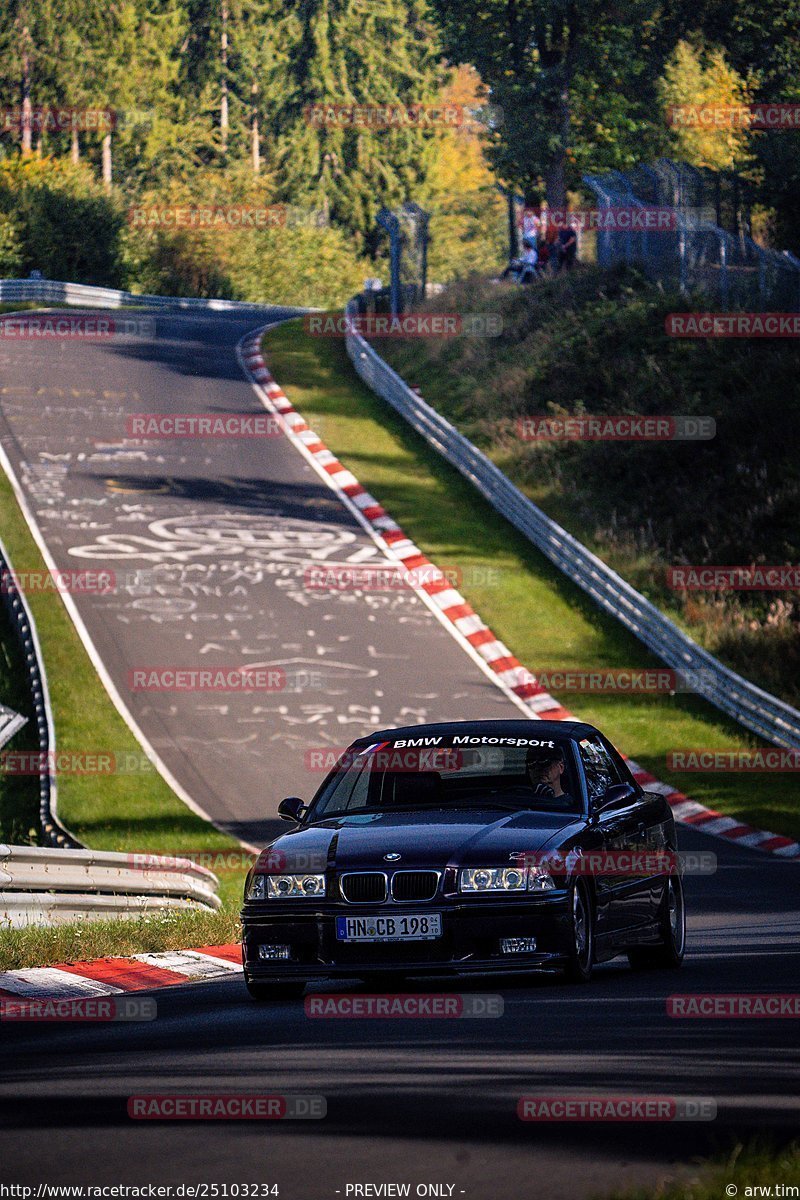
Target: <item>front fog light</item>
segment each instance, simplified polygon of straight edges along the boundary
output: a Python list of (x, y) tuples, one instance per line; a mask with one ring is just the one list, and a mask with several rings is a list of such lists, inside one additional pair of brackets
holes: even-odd
[(286, 960), (290, 959), (290, 946), (278, 944), (260, 944), (258, 947), (258, 958), (261, 960), (267, 960), (271, 961), (278, 960)]
[(549, 871), (545, 865), (537, 865), (529, 868), (528, 875), (528, 889), (532, 891), (547, 891), (556, 890), (556, 884)]
[(532, 937), (512, 937), (500, 939), (500, 945), (502, 953), (506, 954), (523, 953), (531, 953), (536, 951), (536, 939)]
[(254, 875), (251, 879), (247, 894), (247, 900), (261, 900), (265, 899), (265, 875)]

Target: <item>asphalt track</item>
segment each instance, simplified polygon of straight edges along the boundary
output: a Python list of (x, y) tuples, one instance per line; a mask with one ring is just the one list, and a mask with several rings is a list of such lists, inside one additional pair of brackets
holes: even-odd
[[(681, 847), (718, 853), (717, 874), (688, 879), (689, 951), (683, 971), (633, 974), (622, 962), (601, 967), (587, 988), (567, 988), (549, 979), (445, 984), (445, 989), (502, 994), (505, 1015), (491, 1020), (313, 1020), (300, 1003), (254, 1006), (237, 980), (159, 991), (156, 1022), (107, 1026), (3, 1026), (0, 1030), (0, 1179), (18, 1184), (277, 1183), (284, 1200), (335, 1200), (352, 1183), (452, 1184), (452, 1195), (482, 1200), (591, 1196), (688, 1172), (693, 1157), (723, 1150), (753, 1130), (795, 1134), (800, 1114), (800, 1046), (792, 1019), (677, 1020), (666, 1015), (666, 997), (680, 993), (797, 992), (800, 986), (798, 866), (686, 831)], [(94, 565), (175, 572), (144, 594), (78, 598), (79, 609), (110, 673), (122, 689), (133, 664), (190, 661), (202, 651), (220, 665), (239, 660), (349, 666), (343, 681), (270, 699), (248, 729), (252, 695), (205, 706), (193, 695), (124, 697), (166, 761), (187, 789), (206, 780), (198, 799), (225, 826), (256, 840), (270, 829), (276, 799), (297, 787), (297, 761), (310, 746), (339, 744), (372, 725), (421, 719), (516, 713), (423, 607), (404, 601), (368, 611), (348, 597), (314, 601), (298, 586), (312, 550), (335, 544), (335, 561), (372, 546), (286, 442), (159, 444), (140, 459), (119, 430), (126, 412), (256, 411), (257, 402), (235, 363), (234, 346), (248, 326), (238, 319), (159, 316), (156, 340), (137, 343), (3, 347), (2, 437), (59, 566), (74, 566), (76, 548)], [(716, 1121), (657, 1124), (523, 1124), (515, 1114), (520, 1096), (564, 1093), (712, 1097), (719, 1108)], [(128, 1096), (169, 1093), (283, 1093), (326, 1096), (328, 1116), (320, 1122), (133, 1122), (126, 1114)], [(245, 594), (213, 593), (207, 577), (225, 563), (258, 563)], [(180, 573), (199, 562), (205, 590)], [(88, 558), (84, 548), (99, 546), (106, 557)], [(195, 763), (203, 741), (202, 775)]]
[[(270, 309), (261, 317), (156, 315), (154, 336), (125, 335), (92, 341), (6, 341), (0, 348), (0, 438), (57, 567), (63, 571), (113, 573), (114, 585), (106, 594), (73, 594), (72, 599), (124, 705), (176, 780), (215, 823), (250, 843), (263, 844), (276, 827), (276, 805), (285, 794), (311, 796), (322, 779), (320, 751), (344, 749), (355, 737), (376, 728), (464, 717), (519, 716), (519, 710), (477, 666), (409, 587), (364, 592), (321, 590), (310, 583), (313, 567), (388, 567), (396, 577), (397, 569), (282, 435), (255, 438), (142, 440), (129, 436), (127, 419), (137, 414), (267, 415), (237, 362), (236, 345), (249, 329), (288, 314)], [(183, 668), (237, 669), (245, 666), (283, 672), (279, 689), (250, 692), (137, 690), (136, 670)]]

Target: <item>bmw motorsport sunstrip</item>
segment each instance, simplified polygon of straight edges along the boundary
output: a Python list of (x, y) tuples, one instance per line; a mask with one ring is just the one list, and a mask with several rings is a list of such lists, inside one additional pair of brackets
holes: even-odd
[(278, 814), (295, 826), (263, 850), (247, 877), (243, 910), (243, 961), (247, 988), (257, 1001), (300, 995), (307, 981), (353, 977), (386, 983), (406, 975), (459, 975), (560, 969), (573, 983), (588, 981), (593, 965), (626, 953), (633, 967), (678, 967), (684, 956), (685, 914), (674, 818), (663, 795), (642, 791), (615, 748), (595, 727), (582, 723), (520, 720), (431, 724), (380, 731), (353, 742), (307, 805), (298, 796), (281, 801)]

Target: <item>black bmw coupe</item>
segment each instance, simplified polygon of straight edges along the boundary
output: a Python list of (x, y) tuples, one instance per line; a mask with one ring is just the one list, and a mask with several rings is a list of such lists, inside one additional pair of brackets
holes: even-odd
[(297, 797), (282, 800), (278, 814), (295, 826), (265, 848), (247, 877), (243, 910), (243, 961), (247, 988), (257, 1001), (298, 996), (309, 981), (354, 976), (384, 985), (405, 975), (460, 975), (559, 969), (572, 982), (588, 981), (593, 965), (625, 953), (634, 967), (678, 967), (684, 956), (685, 914), (674, 819), (663, 795), (642, 791), (617, 751), (597, 729), (584, 723), (519, 720), (431, 724), (380, 731), (354, 741), (308, 803)]

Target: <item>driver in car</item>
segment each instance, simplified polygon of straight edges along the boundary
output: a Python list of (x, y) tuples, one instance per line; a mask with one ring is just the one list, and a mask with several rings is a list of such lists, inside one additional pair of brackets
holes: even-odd
[(494, 792), (502, 802), (511, 801), (523, 808), (530, 808), (556, 812), (570, 812), (575, 810), (574, 797), (562, 787), (562, 779), (567, 769), (563, 749), (557, 747), (549, 748), (537, 747), (528, 749), (526, 756), (524, 782), (521, 777), (510, 786), (503, 786), (499, 779)]
[(531, 785), (535, 793), (552, 797), (566, 795), (560, 783), (566, 767), (563, 751), (557, 748), (550, 750), (533, 750), (527, 755), (526, 769)]
[(547, 802), (547, 806), (567, 809), (572, 806), (573, 797), (562, 788), (562, 778), (566, 770), (566, 764), (563, 749), (556, 747), (552, 749), (532, 749), (528, 754), (526, 760), (526, 772), (534, 795)]

